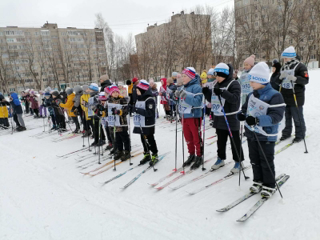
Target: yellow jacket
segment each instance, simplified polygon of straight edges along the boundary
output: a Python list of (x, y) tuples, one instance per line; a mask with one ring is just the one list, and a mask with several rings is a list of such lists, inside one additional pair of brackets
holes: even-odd
[(86, 120), (90, 120), (90, 118), (88, 116), (88, 108), (83, 105), (82, 103), (84, 100), (87, 104), (88, 103), (90, 96), (90, 94), (83, 94), (80, 98), (80, 104), (83, 111), (85, 112)]
[(8, 114), (9, 116), (7, 106), (0, 106), (0, 118), (8, 118)]
[(74, 105), (74, 101), (73, 101), (75, 97), (75, 94), (73, 93), (67, 96), (67, 102), (65, 104), (61, 103), (60, 106), (61, 107), (66, 108), (64, 109), (68, 109), (67, 110), (69, 117), (76, 117), (76, 115), (72, 112), (71, 111)]
[(130, 83), (132, 84), (128, 86), (128, 94), (132, 94), (133, 88), (133, 83)]

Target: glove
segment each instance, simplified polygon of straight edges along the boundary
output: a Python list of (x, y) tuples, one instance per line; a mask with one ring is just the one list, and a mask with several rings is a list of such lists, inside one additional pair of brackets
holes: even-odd
[(182, 90), (181, 92), (180, 90), (180, 97), (181, 99), (185, 99), (187, 95), (186, 91)]
[(111, 110), (113, 115), (120, 115), (121, 111), (122, 110), (117, 110), (116, 108), (112, 108)]
[(281, 72), (281, 74), (279, 78), (281, 80), (287, 77), (287, 72)]
[(252, 116), (248, 116), (246, 119), (246, 121), (249, 126), (253, 126), (258, 124), (258, 119)]
[(223, 93), (223, 92), (224, 91), (219, 88), (214, 88), (214, 91), (215, 95), (219, 96), (220, 95)]
[(174, 94), (174, 95), (177, 100), (180, 96), (180, 92), (182, 91), (176, 90)]
[(287, 80), (289, 81), (293, 81), (291, 82), (295, 83), (297, 79), (298, 78), (294, 77), (296, 76), (291, 75), (287, 76)]
[(237, 116), (238, 120), (241, 121), (245, 121), (246, 119), (246, 115), (242, 113), (239, 113)]

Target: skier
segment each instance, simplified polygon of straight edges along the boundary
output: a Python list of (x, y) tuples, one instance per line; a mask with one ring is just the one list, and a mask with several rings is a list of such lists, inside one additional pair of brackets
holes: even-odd
[[(146, 80), (140, 80), (140, 83), (138, 84), (136, 89), (137, 99), (135, 106), (132, 107), (133, 113), (136, 113), (134, 117), (134, 126), (133, 133), (140, 134), (141, 136), (141, 141), (143, 145), (144, 151), (144, 158), (140, 162), (140, 164), (144, 164), (150, 161), (150, 166), (155, 165), (158, 161), (158, 150), (156, 142), (154, 136), (155, 131), (156, 113), (156, 105), (155, 100), (152, 94), (149, 84)], [(150, 156), (150, 151), (152, 152), (152, 156)]]
[(24, 121), (22, 117), (23, 113), (23, 112), (20, 100), (19, 99), (18, 94), (13, 92), (13, 93), (10, 94), (10, 99), (13, 115), (15, 116), (14, 118), (17, 125), (18, 126), (16, 130), (20, 132), (21, 131), (25, 131), (26, 129)]
[(64, 113), (60, 106), (59, 106), (62, 102), (59, 91), (56, 91), (56, 90), (51, 93), (52, 97), (51, 107), (52, 106), (54, 110), (54, 113), (58, 127), (59, 132), (63, 132), (67, 131), (66, 128), (65, 118)]
[(53, 125), (52, 126), (51, 131), (59, 129), (58, 128), (58, 124), (57, 126), (56, 118), (53, 106), (52, 105), (53, 99), (49, 89), (46, 89), (44, 95), (45, 97), (44, 106), (48, 108), (48, 111), (50, 115), (51, 120)]
[(252, 55), (246, 59), (245, 60), (243, 65), (244, 69), (241, 74), (239, 81), (241, 86), (241, 103), (243, 104), (246, 100), (247, 95), (252, 92), (252, 88), (250, 87), (250, 83), (248, 77), (248, 75), (250, 71), (254, 65), (255, 57), (255, 55)]
[(166, 98), (167, 82), (167, 79), (165, 78), (161, 78), (161, 85), (160, 89), (159, 94), (161, 98), (160, 104), (162, 104), (164, 109), (165, 114), (165, 118), (169, 117), (170, 115), (170, 107), (168, 103), (168, 100)]
[(122, 159), (120, 161), (124, 161), (130, 158), (130, 141), (128, 131), (128, 124), (127, 120), (128, 108), (128, 103), (127, 99), (120, 95), (120, 89), (115, 85), (111, 85), (105, 89), (109, 96), (106, 103), (106, 113), (109, 129), (112, 129), (112, 133), (113, 135), (115, 130), (115, 139), (114, 139), (116, 147), (115, 146), (116, 151), (115, 153), (114, 160)]
[(175, 111), (176, 113), (175, 105), (175, 101), (173, 99), (174, 93), (177, 89), (177, 87), (174, 83), (172, 78), (168, 78), (166, 82), (167, 86), (166, 92), (165, 95), (170, 108), (169, 114), (169, 118), (166, 119), (171, 121), (175, 119)]
[[(240, 168), (240, 161), (244, 160), (243, 154), (241, 154), (241, 159), (239, 159), (242, 149), (239, 132), (240, 124), (236, 117), (236, 115), (240, 108), (241, 87), (238, 81), (233, 80), (233, 69), (230, 64), (220, 63), (213, 69), (216, 76), (216, 81), (213, 85), (212, 92), (204, 88), (203, 91), (207, 100), (211, 100), (212, 110), (214, 117), (213, 127), (216, 128), (217, 138), (217, 148), (218, 158), (215, 164), (211, 168), (214, 170), (219, 168), (225, 165), (224, 161), (226, 158), (226, 147), (228, 136), (233, 138), (234, 142), (232, 140), (231, 143), (232, 153), (235, 164), (231, 171), (233, 173), (239, 172)], [(226, 122), (222, 108), (224, 108), (228, 124)], [(231, 131), (232, 137), (229, 133), (229, 126)], [(220, 104), (220, 98), (223, 105)]]
[[(245, 103), (242, 107), (241, 111), (237, 116), (240, 121), (245, 121), (245, 130), (248, 141), (249, 155), (253, 170), (254, 182), (250, 190), (256, 194), (262, 190), (261, 195), (268, 198), (275, 192), (275, 177), (274, 157), (275, 143), (277, 138), (279, 122), (282, 120), (285, 108), (284, 100), (281, 94), (272, 88), (271, 84), (269, 82), (269, 68), (267, 64), (263, 62), (260, 62), (252, 68), (249, 74), (250, 84), (254, 91), (248, 95)], [(258, 141), (259, 141), (263, 149), (260, 149)], [(266, 161), (268, 161), (271, 171), (270, 170)], [(267, 159), (264, 158), (265, 155)], [(257, 139), (255, 136), (256, 133)]]
[(192, 67), (186, 67), (182, 72), (182, 76), (183, 86), (180, 90), (175, 92), (175, 96), (179, 101), (179, 112), (182, 117), (182, 123), (185, 140), (186, 140), (189, 154), (188, 160), (184, 163), (184, 166), (188, 166), (192, 164), (191, 169), (195, 169), (199, 167), (203, 162), (203, 155), (201, 147), (201, 131), (200, 133), (201, 126), (202, 106), (203, 98), (202, 89), (196, 76), (196, 70)]
[(83, 85), (82, 87), (83, 91), (83, 95), (80, 97), (81, 107), (84, 113), (84, 126), (85, 132), (83, 136), (83, 137), (87, 137), (91, 135), (92, 133), (91, 129), (93, 129), (93, 127), (91, 119), (88, 115), (88, 102), (90, 97), (89, 90), (88, 92), (89, 86), (87, 85)]
[(107, 87), (112, 85), (112, 84), (111, 80), (110, 80), (108, 75), (106, 74), (104, 75), (102, 75), (99, 80), (100, 80), (101, 88), (100, 87), (100, 92), (104, 92), (102, 93), (106, 92), (103, 90)]
[(0, 94), (0, 126), (5, 127), (9, 127), (9, 122), (8, 120), (9, 114), (7, 106), (10, 106), (10, 103), (6, 101), (6, 100), (2, 94), (1, 92)]
[[(283, 97), (286, 104), (285, 113), (285, 127), (282, 132), (282, 136), (279, 140), (284, 140), (291, 137), (292, 129), (292, 118), (295, 126), (295, 137), (293, 142), (299, 142), (305, 138), (306, 128), (303, 113), (303, 107), (305, 100), (305, 86), (309, 81), (309, 76), (307, 67), (298, 60), (294, 47), (290, 46), (289, 48), (285, 49), (282, 55), (283, 61), (284, 59), (284, 64), (281, 69), (280, 74), (276, 81), (280, 86), (279, 90)], [(293, 87), (295, 92), (295, 98), (294, 96)]]
[(281, 65), (278, 60), (277, 61), (276, 59), (272, 61), (272, 74), (270, 79), (270, 83), (273, 88), (278, 91), (279, 91), (279, 84), (276, 83), (278, 82), (276, 82), (280, 75), (280, 71), (282, 66)]
[(76, 129), (72, 132), (75, 133), (79, 133), (80, 129), (80, 125), (77, 117), (72, 110), (74, 106), (74, 101), (75, 95), (72, 88), (70, 88), (66, 90), (67, 96), (67, 100), (65, 104), (61, 103), (58, 105), (66, 110), (67, 110), (68, 116), (72, 118), (72, 119), (76, 125)]
[(35, 91), (33, 90), (31, 90), (30, 93), (29, 101), (31, 102), (31, 108), (35, 114), (34, 118), (39, 118), (39, 105), (38, 98)]

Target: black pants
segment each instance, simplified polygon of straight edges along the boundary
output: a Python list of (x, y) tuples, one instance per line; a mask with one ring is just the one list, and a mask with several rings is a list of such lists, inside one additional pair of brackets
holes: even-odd
[(34, 112), (32, 108), (31, 108), (29, 108), (31, 116), (32, 114), (33, 116)]
[(240, 150), (241, 152), (241, 161), (243, 161), (244, 160), (242, 146), (240, 138), (239, 131), (231, 131), (233, 136), (234, 142), (236, 146), (236, 148), (235, 148), (229, 135), (229, 131), (228, 130), (216, 129), (217, 137), (218, 138), (217, 145), (218, 148), (217, 153), (219, 158), (223, 160), (227, 159), (226, 158), (226, 145), (228, 137), (229, 136), (232, 150), (233, 158), (234, 161), (239, 162), (239, 157), (238, 159), (237, 152), (240, 156)]
[(106, 131), (108, 142), (113, 144), (114, 140), (113, 139), (113, 132), (112, 132), (109, 130), (114, 128), (112, 128), (106, 127), (106, 129), (105, 127)]
[[(105, 140), (105, 135), (101, 124), (99, 124), (99, 120), (98, 118), (94, 118), (93, 121), (94, 121), (93, 126), (94, 124), (94, 140), (95, 138), (94, 142), (98, 143), (100, 138), (100, 140)], [(100, 134), (99, 131), (99, 127), (100, 129)]]
[(29, 102), (27, 101), (25, 101), (25, 110), (26, 114), (29, 114)]
[(64, 115), (56, 115), (56, 120), (57, 124), (59, 127), (60, 128), (66, 129), (66, 126), (65, 119)]
[(57, 125), (56, 120), (56, 118), (54, 114), (50, 114), (51, 119), (54, 127), (55, 126)]
[(152, 154), (157, 154), (158, 152), (158, 151), (155, 139), (154, 140), (154, 136), (153, 134), (151, 135), (142, 135), (141, 133), (141, 141), (143, 145), (144, 151), (145, 153), (150, 151), (147, 150), (151, 150)]
[(123, 146), (124, 144), (124, 148), (126, 151), (130, 151), (130, 142), (129, 135), (127, 131), (122, 131), (124, 132), (116, 132), (116, 140), (117, 150), (119, 151), (123, 151)]
[(0, 125), (2, 125), (6, 127), (9, 127), (9, 123), (8, 118), (0, 118)]
[(265, 160), (262, 152), (259, 146), (257, 141), (249, 140), (248, 138), (249, 155), (250, 161), (252, 165), (254, 178), (253, 177), (253, 181), (258, 182), (262, 182), (264, 186), (268, 187), (275, 188), (275, 180), (273, 176), (275, 176), (274, 155), (275, 143), (273, 142), (264, 142), (260, 141), (260, 143), (265, 154), (268, 162), (272, 171), (272, 175)]
[(76, 130), (80, 130), (80, 125), (78, 119), (78, 117), (72, 117), (72, 119), (74, 122), (76, 126)]
[[(303, 114), (303, 107), (301, 106), (299, 107), (299, 111), (296, 106), (286, 106), (285, 111), (285, 122), (286, 120), (285, 128), (282, 132), (282, 135), (285, 136), (291, 136), (293, 126), (292, 125), (292, 118), (295, 126), (295, 137), (302, 139), (305, 137), (306, 127)], [(300, 125), (300, 121), (301, 119), (301, 123)]]
[(37, 117), (39, 117), (39, 109), (33, 109), (33, 110)]
[(19, 122), (17, 114), (13, 114), (13, 119), (16, 124), (17, 127), (20, 127), (21, 126)]

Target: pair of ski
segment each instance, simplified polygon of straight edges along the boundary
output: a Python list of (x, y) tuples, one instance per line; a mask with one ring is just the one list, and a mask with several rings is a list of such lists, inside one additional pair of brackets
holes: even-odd
[(68, 136), (62, 137), (52, 141), (53, 142), (57, 142), (55, 143), (60, 142), (67, 140), (75, 138), (82, 135), (74, 133), (73, 134)]
[[(244, 222), (248, 219), (269, 199), (270, 198), (262, 197), (249, 209), (249, 211), (245, 213), (242, 217), (237, 220), (237, 222)], [(250, 198), (254, 195), (258, 194), (257, 193), (249, 192), (232, 203), (223, 208), (216, 210), (218, 212), (226, 212), (233, 208), (237, 206), (241, 203)], [(279, 188), (290, 178), (290, 176), (285, 174), (281, 174), (276, 178)]]
[(89, 147), (85, 147), (80, 149), (64, 154), (65, 155), (57, 155), (57, 157), (62, 158), (67, 158), (73, 156), (73, 154), (79, 153), (85, 151), (89, 149)]
[[(93, 177), (98, 175), (102, 173), (107, 171), (115, 166), (122, 164), (124, 162), (128, 162), (126, 161), (122, 161), (116, 162), (114, 165), (115, 160), (112, 160), (94, 169), (89, 171), (90, 172), (84, 172), (86, 173), (81, 172), (81, 174)], [(132, 158), (136, 157), (142, 154), (144, 152), (140, 152), (133, 155), (132, 154)]]

